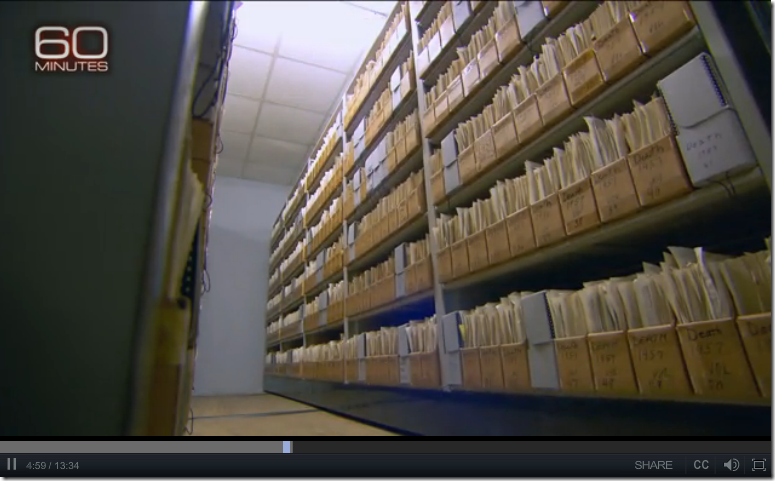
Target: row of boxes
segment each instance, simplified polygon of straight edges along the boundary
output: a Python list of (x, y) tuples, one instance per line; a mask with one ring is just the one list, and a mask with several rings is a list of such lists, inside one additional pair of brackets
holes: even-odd
[(315, 235), (312, 235), (309, 244), (309, 252), (316, 252), (324, 242), (337, 232), (342, 233), (343, 213), (342, 203), (339, 201), (333, 213), (327, 218), (325, 222), (321, 221), (322, 225)]
[(365, 201), (369, 194), (385, 181), (400, 165), (420, 148), (420, 132), (417, 123), (417, 114), (416, 109), (399, 123), (393, 131), (388, 133), (366, 160), (363, 168), (356, 170), (352, 180), (345, 183), (344, 194), (344, 219), (349, 218), (360, 204)]
[(292, 241), (298, 238), (304, 228), (303, 223), (300, 217), (297, 217), (297, 219), (293, 224), (290, 229), (288, 229), (276, 248), (275, 249), (270, 256), (270, 269), (276, 267), (291, 251), (291, 249), (295, 249), (298, 245), (298, 243), (292, 243)]
[(297, 337), (301, 335), (303, 327), (302, 322), (297, 322), (287, 326), (283, 326), (270, 337), (269, 334), (267, 336), (268, 342), (281, 341), (283, 340)]
[[(505, 219), (488, 226), (483, 230), (440, 251), (438, 257), (439, 275), (441, 282), (446, 282), (523, 255), (539, 248), (554, 244), (571, 235), (575, 235), (605, 223), (631, 215), (643, 208), (665, 202), (692, 191), (686, 175), (682, 158), (673, 136), (669, 135), (595, 172), (591, 176), (510, 215)], [(661, 179), (659, 189), (654, 188), (656, 179)]]
[(343, 237), (333, 245), (320, 253), (319, 252), (313, 263), (308, 264), (305, 274), (304, 283), (304, 292), (309, 292), (326, 280), (338, 273), (342, 273), (344, 265), (344, 253), (341, 246), (343, 246)]
[(374, 356), (361, 359), (337, 361), (307, 362), (296, 364), (267, 364), (264, 371), (269, 374), (313, 380), (336, 382), (363, 383), (378, 386), (393, 386), (406, 385), (423, 388), (437, 388), (441, 386), (440, 365), (438, 351), (427, 353), (414, 353), (408, 354), (403, 358), (397, 355), (391, 356)]
[(367, 148), (374, 142), (383, 126), (389, 121), (394, 111), (392, 99), (392, 94), (389, 85), (382, 93), (372, 108), (365, 120), (364, 141), (364, 147)]
[(361, 257), (392, 235), (427, 211), (422, 172), (418, 171), (381, 200), (377, 207), (363, 218), (358, 227), (356, 236), (356, 225), (352, 224), (348, 228), (349, 263)]
[[(348, 296), (346, 300), (346, 312), (348, 316), (353, 316), (372, 309), (386, 305), (392, 302), (397, 298), (396, 293), (396, 277), (393, 266), (394, 261), (392, 258), (372, 268), (374, 274), (366, 273), (354, 277), (350, 285), (352, 289), (348, 291)], [(354, 287), (359, 284), (361, 284), (359, 288)]]
[(333, 155), (334, 149), (337, 143), (343, 136), (342, 126), (336, 123), (329, 131), (324, 144), (319, 151), (316, 158), (310, 161), (310, 168), (305, 176), (305, 189), (310, 190), (317, 179), (322, 174), (322, 170), (326, 163), (328, 158)]
[(437, 388), (441, 386), (440, 365), (438, 351), (427, 353), (412, 353), (402, 357), (397, 355), (389, 356), (373, 356), (360, 359), (348, 359), (339, 361), (306, 362), (298, 364), (266, 364), (265, 371), (269, 374), (315, 380), (336, 382), (362, 383), (378, 386), (393, 386), (406, 385), (423, 388)]
[(355, 86), (352, 94), (348, 96), (345, 103), (344, 124), (348, 129), (354, 117), (368, 96), (369, 92), (376, 82), (384, 68), (388, 64), (391, 57), (409, 31), (407, 4), (403, 4), (396, 17), (392, 20), (383, 40), (381, 48), (377, 53), (374, 60), (368, 62), (364, 71), (355, 81)]
[[(433, 286), (433, 275), (428, 238), (414, 243), (403, 243), (396, 247), (394, 252), (396, 283), (396, 291), (397, 297), (407, 296), (430, 290)], [(412, 252), (413, 247), (425, 243), (425, 255), (421, 258), (413, 259)]]
[(287, 289), (287, 285), (285, 289), (284, 287), (283, 298), (280, 306), (284, 309), (293, 304), (303, 297), (304, 293), (303, 281), (301, 280), (301, 276), (295, 278), (299, 280), (296, 287), (289, 290)]
[(333, 172), (327, 182), (322, 183), (318, 188), (319, 193), (309, 206), (304, 215), (304, 226), (309, 228), (311, 222), (323, 208), (327, 206), (341, 184), (343, 179), (342, 160), (339, 156), (331, 170)]
[[(646, 53), (652, 54), (664, 48), (695, 25), (691, 11), (685, 2), (648, 2), (594, 43), (594, 47), (581, 54), (564, 68), (563, 73), (545, 83), (504, 118), (496, 120), (495, 124), (464, 151), (458, 153), (454, 141), (454, 132), (442, 141), (442, 157), (444, 161), (445, 173), (443, 180), (447, 194), (468, 183), (503, 160), (520, 146), (532, 140), (541, 133), (567, 116), (573, 109), (600, 94), (606, 86), (630, 72), (646, 59)], [(543, 18), (545, 11), (534, 2), (524, 2), (523, 7), (517, 6), (517, 16), (522, 26), (523, 18)], [(475, 84), (480, 76), (471, 65), (462, 75), (462, 90), (464, 94), (467, 85)], [(649, 33), (654, 16), (671, 18), (660, 23), (656, 33)], [(523, 28), (536, 28), (530, 24)]]
[[(565, 238), (633, 214), (644, 208), (659, 204), (689, 193), (693, 185), (701, 186), (736, 171), (756, 165), (756, 161), (736, 113), (725, 99), (725, 89), (715, 74), (712, 59), (706, 54), (702, 54), (658, 83), (672, 119), (676, 119), (677, 137), (670, 134), (594, 172), (587, 178), (577, 182), (488, 227), (484, 231), (439, 252), (439, 276), (444, 282), (524, 254), (538, 248), (556, 243)], [(681, 122), (687, 118), (692, 118), (693, 122)]]
[(328, 325), (332, 325), (337, 324), (343, 320), (344, 316), (344, 300), (331, 301), (329, 297), (328, 291), (324, 291), (316, 298), (317, 304), (317, 310), (313, 310), (306, 308), (304, 312), (303, 325), (303, 331), (306, 333)]
[(507, 62), (524, 47), (517, 21), (516, 15), (512, 15), (510, 20), (503, 25), (492, 40), (483, 46), (482, 50), (463, 68), (461, 73), (448, 83), (446, 90), (438, 96), (432, 106), (428, 106), (423, 118), (423, 128), (425, 133), (431, 133), (457, 110), (466, 97), (472, 96), (485, 81), (493, 76)]
[(523, 297), (522, 304), (528, 340), (521, 344), (491, 346), (476, 348), (462, 348), (458, 336), (459, 312), (448, 314), (443, 321), (445, 348), (453, 356), (451, 369), (458, 368), (456, 383), (469, 390), (526, 392), (532, 389), (551, 389), (569, 392), (595, 392), (625, 395), (641, 395), (673, 398), (693, 395), (720, 398), (750, 399), (770, 395), (771, 367), (765, 345), (771, 344), (771, 313), (716, 321), (709, 321), (675, 326), (668, 325), (594, 334), (573, 338), (555, 339), (545, 291)]
[(417, 111), (415, 110), (403, 121), (399, 123), (394, 131), (386, 136), (387, 141), (387, 170), (389, 175), (396, 171), (406, 160), (412, 157), (421, 146), (421, 137), (420, 126), (417, 120)]

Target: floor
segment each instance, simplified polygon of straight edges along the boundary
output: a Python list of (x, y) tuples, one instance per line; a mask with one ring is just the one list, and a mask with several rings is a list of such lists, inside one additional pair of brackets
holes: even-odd
[(280, 436), (393, 436), (394, 434), (319, 410), (313, 407), (270, 394), (247, 396), (193, 397), (192, 402), (194, 417), (193, 436), (259, 436), (263, 435)]

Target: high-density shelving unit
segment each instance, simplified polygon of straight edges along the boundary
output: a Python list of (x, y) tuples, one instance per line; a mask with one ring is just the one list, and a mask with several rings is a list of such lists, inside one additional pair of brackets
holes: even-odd
[[(408, 14), (378, 56), (379, 44), (406, 2), (398, 2), (355, 78), (370, 70), (369, 61), (384, 65), (372, 76), (367, 94), (359, 94), (355, 79), (325, 131), (334, 128), (337, 141), (310, 184), (304, 168), (290, 199), (296, 199), (278, 219), (272, 237), (269, 298), (284, 292), (286, 283), (304, 269), (295, 264), (287, 273), (275, 271), (292, 247), (306, 237), (314, 223), (303, 224), (297, 232), (292, 229), (324, 171), (334, 166), (339, 154), (344, 167), (330, 198), (342, 195), (345, 213), (320, 243), (302, 253), (301, 267), (341, 238), (344, 252), (322, 275), (267, 312), (267, 325), (275, 323), (324, 291), (329, 284), (344, 280), (344, 306), (333, 322), (309, 315), (266, 336), (269, 354), (343, 338), (435, 314), (438, 319), (451, 312), (473, 308), (515, 291), (578, 287), (585, 281), (635, 273), (642, 262), (657, 259), (669, 245), (703, 246), (723, 252), (741, 252), (760, 244), (770, 231), (771, 138), (751, 87), (749, 75), (735, 58), (734, 43), (723, 30), (719, 17), (710, 2), (694, 1), (684, 4), (694, 20), (658, 49), (646, 52), (641, 62), (616, 78), (608, 79), (596, 92), (538, 133), (486, 165), (460, 185), (437, 196), (430, 159), (460, 123), (481, 112), (519, 67), (529, 65), (547, 37), (555, 37), (596, 10), (598, 2), (515, 2), (518, 46), (477, 82), (465, 86), (467, 93), (453, 106), (443, 104), (441, 121), (427, 122), (439, 105), (427, 105), (425, 95), (455, 60), (458, 47), (465, 47), (493, 14), (498, 2), (408, 2)], [(362, 299), (348, 295), (349, 281), (368, 269), (393, 258), (394, 249), (402, 243), (422, 239), (437, 225), (437, 218), (485, 197), (496, 181), (524, 173), (526, 160), (541, 160), (573, 133), (585, 129), (584, 116), (604, 118), (630, 110), (633, 100), (647, 101), (660, 81), (703, 52), (710, 52), (738, 115), (758, 164), (682, 195), (548, 245), (453, 278), (440, 279), (440, 249), (431, 238), (428, 286), (403, 297), (374, 285), (365, 308)], [(407, 432), (438, 435), (697, 434), (765, 434), (770, 416), (769, 398), (733, 402), (694, 397), (681, 399), (528, 389), (518, 393), (470, 392), (460, 388), (458, 352), (448, 352), (444, 333), (437, 336), (441, 383), (431, 390), (404, 383), (389, 386), (365, 384), (362, 373), (354, 378), (340, 365), (318, 366), (315, 373), (267, 365), (266, 390), (354, 417)], [(402, 222), (390, 211), (367, 233), (372, 242), (360, 250), (353, 229), (389, 192), (417, 171), (422, 173), (422, 185), (412, 192), (423, 201), (415, 216)], [(415, 108), (422, 127), (420, 143), (384, 174), (368, 160), (382, 148), (381, 141)], [(385, 110), (365, 147), (355, 147), (364, 135), (360, 122), (370, 114), (386, 89), (393, 91), (392, 105)], [(418, 54), (420, 37), (447, 3), (454, 3), (449, 20), (427, 48)], [(367, 166), (377, 180), (365, 197), (357, 193), (359, 169)], [(404, 92), (394, 86), (402, 81), (400, 67), (410, 56), (414, 66)], [(276, 253), (282, 235), (292, 233), (292, 240)], [(348, 110), (348, 96), (354, 96), (359, 107)], [(375, 292), (389, 301), (374, 304)], [(348, 195), (358, 196), (354, 206), (347, 204)], [(455, 151), (455, 162), (463, 162), (461, 153)], [(460, 77), (465, 85), (468, 68)], [(313, 153), (325, 143), (322, 137)]]

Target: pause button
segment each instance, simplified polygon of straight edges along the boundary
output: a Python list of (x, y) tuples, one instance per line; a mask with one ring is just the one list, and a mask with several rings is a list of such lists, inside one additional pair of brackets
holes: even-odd
[(7, 471), (16, 470), (16, 458), (7, 458)]

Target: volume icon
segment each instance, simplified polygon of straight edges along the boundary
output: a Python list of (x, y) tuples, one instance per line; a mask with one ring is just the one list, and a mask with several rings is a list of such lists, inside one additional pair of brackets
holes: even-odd
[(738, 470), (740, 465), (739, 461), (735, 458), (733, 458), (724, 463), (724, 467), (725, 467), (731, 471), (734, 472)]

